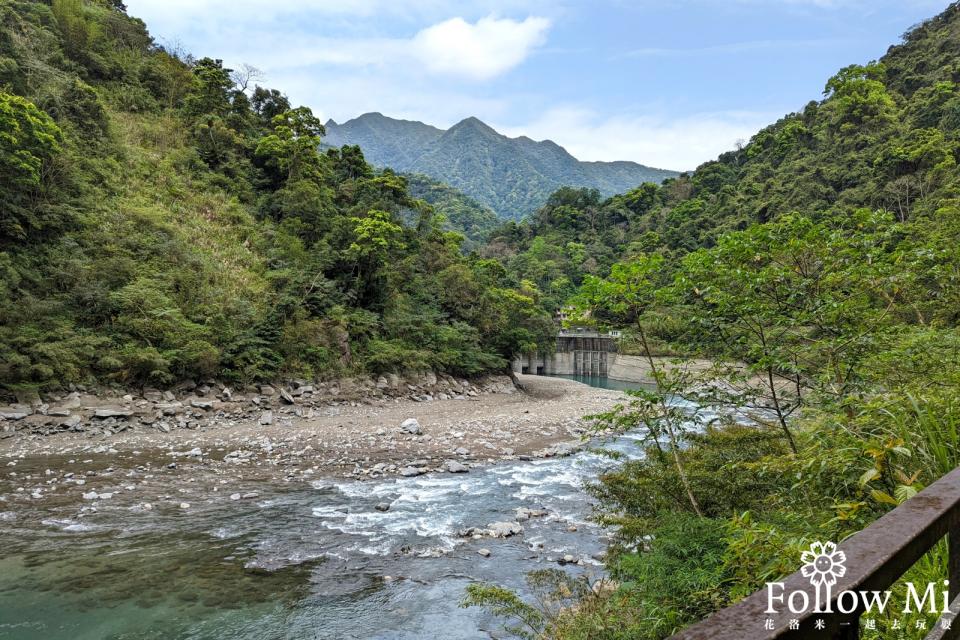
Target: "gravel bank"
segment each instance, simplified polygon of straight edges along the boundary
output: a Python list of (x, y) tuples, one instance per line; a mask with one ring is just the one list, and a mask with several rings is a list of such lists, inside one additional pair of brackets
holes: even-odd
[[(506, 378), (490, 378), (470, 386), (470, 394), (419, 395), (413, 400), (379, 396), (338, 402), (336, 406), (309, 406), (294, 396), (293, 402), (261, 398), (254, 411), (191, 406), (190, 412), (203, 412), (192, 428), (156, 429), (152, 423), (129, 428), (91, 429), (80, 433), (67, 430), (43, 436), (21, 428), (0, 442), (0, 462), (5, 470), (0, 481), (0, 503), (46, 504), (121, 498), (144, 501), (183, 501), (196, 491), (243, 491), (239, 500), (259, 481), (300, 482), (332, 477), (370, 478), (428, 473), (467, 473), (474, 467), (505, 459), (562, 455), (578, 445), (585, 428), (582, 416), (610, 409), (624, 394), (557, 378), (520, 376), (527, 392), (516, 392)], [(132, 415), (99, 417), (91, 420), (131, 422)], [(98, 409), (86, 406), (87, 414)]]

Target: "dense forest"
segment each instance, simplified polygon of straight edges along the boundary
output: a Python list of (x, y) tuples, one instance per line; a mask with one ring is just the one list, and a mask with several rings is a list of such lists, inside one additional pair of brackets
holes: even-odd
[[(472, 586), (466, 603), (487, 606), (508, 618), (519, 635), (559, 638), (663, 638), (797, 569), (801, 551), (817, 540), (842, 541), (960, 464), (960, 81), (960, 4), (954, 2), (942, 14), (909, 30), (879, 61), (845, 67), (826, 82), (823, 97), (757, 133), (746, 145), (658, 187), (650, 183), (608, 200), (589, 190), (562, 189), (530, 220), (500, 227), (482, 251), (557, 307), (572, 300), (587, 322), (631, 328), (639, 353), (652, 356), (661, 348), (715, 362), (708, 372), (650, 362), (660, 390), (636, 393), (629, 403), (597, 418), (597, 426), (648, 434), (647, 458), (626, 463), (601, 477), (592, 490), (599, 502), (597, 517), (616, 533), (606, 563), (614, 582), (600, 587), (552, 570), (530, 574), (530, 588), (541, 595), (537, 607), (493, 586)], [(936, 623), (936, 616), (915, 614), (902, 621), (888, 611), (860, 630), (866, 638), (922, 638)], [(946, 552), (941, 543), (894, 586), (902, 602), (905, 579), (921, 584), (946, 578)], [(719, 409), (706, 428), (694, 428), (678, 397)]]
[(513, 352), (549, 342), (552, 324), (530, 292), (513, 289), (498, 262), (463, 257), (461, 233), (448, 231), (451, 217), (472, 227), (484, 224), (482, 208), (413, 177), (424, 198), (454, 203), (446, 220), (409, 191), (407, 179), (388, 170), (374, 171), (357, 147), (318, 151), (324, 128), (307, 107), (294, 107), (280, 91), (257, 86), (250, 71), (233, 72), (214, 59), (192, 57), (157, 46), (141, 21), (127, 15), (123, 3), (104, 0), (2, 0), (0, 12), (0, 385), (9, 391), (91, 381), (163, 385), (188, 377), (219, 377), (241, 381), (286, 376), (327, 377), (392, 370), (429, 369), (467, 374), (503, 369)]

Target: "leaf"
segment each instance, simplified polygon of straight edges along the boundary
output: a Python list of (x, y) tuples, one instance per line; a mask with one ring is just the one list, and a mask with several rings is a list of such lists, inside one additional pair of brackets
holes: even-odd
[(860, 476), (859, 481), (860, 486), (862, 487), (880, 476), (880, 471), (875, 468), (870, 468)]
[(870, 494), (876, 501), (882, 503), (889, 504), (893, 506), (897, 506), (900, 504), (896, 499), (885, 492), (877, 490), (873, 490)]

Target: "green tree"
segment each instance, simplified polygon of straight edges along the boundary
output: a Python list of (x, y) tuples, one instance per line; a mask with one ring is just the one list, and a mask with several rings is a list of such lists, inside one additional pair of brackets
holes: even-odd
[(43, 196), (44, 187), (50, 180), (49, 170), (52, 159), (62, 150), (62, 131), (48, 115), (24, 98), (0, 92), (0, 203), (0, 239), (23, 239), (30, 233), (61, 222), (52, 216), (45, 216), (39, 212), (38, 202)]

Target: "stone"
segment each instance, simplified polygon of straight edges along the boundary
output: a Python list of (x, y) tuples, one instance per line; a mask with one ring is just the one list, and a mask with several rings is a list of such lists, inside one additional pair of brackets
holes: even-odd
[(516, 519), (519, 521), (527, 520), (534, 518), (544, 517), (548, 515), (548, 511), (541, 509), (532, 509), (524, 507), (518, 507), (516, 510)]
[(404, 432), (416, 435), (422, 434), (422, 428), (420, 424), (416, 418), (408, 418), (401, 423), (400, 428)]
[(390, 507), (390, 504), (386, 503), (379, 503), (375, 506), (375, 510), (379, 511), (380, 512), (385, 512), (389, 511)]
[(401, 476), (408, 477), (413, 477), (422, 475), (425, 471), (421, 468), (411, 466), (407, 466), (402, 468), (399, 472)]
[(179, 505), (179, 508), (185, 510), (190, 508), (190, 504), (185, 502), (181, 502)]
[(242, 495), (239, 493), (234, 493), (230, 495), (230, 499), (234, 501), (239, 500), (241, 499)]
[(491, 551), (485, 548), (481, 548), (476, 552), (480, 555), (484, 557), (490, 557), (491, 555)]
[(565, 554), (562, 559), (562, 564), (571, 564), (576, 562), (576, 558), (573, 555), (569, 554)]
[(47, 411), (46, 415), (53, 417), (69, 417), (72, 413), (70, 409), (60, 407), (56, 408), (52, 408)]
[(0, 411), (0, 419), (15, 421), (21, 420), (27, 417), (32, 414), (25, 411), (9, 410), (4, 411)]
[(513, 522), (495, 522), (488, 525), (489, 533), (490, 536), (496, 538), (504, 538), (519, 534), (523, 532), (523, 528), (519, 523)]
[(82, 421), (81, 417), (78, 415), (71, 415), (63, 420), (59, 423), (60, 425), (68, 428), (72, 428), (76, 427), (80, 425)]
[(202, 457), (202, 450), (199, 448), (194, 448), (187, 453), (188, 456), (193, 457)]
[(205, 410), (209, 410), (213, 408), (214, 405), (212, 401), (206, 400), (194, 399), (190, 401), (190, 405), (193, 407)]
[(467, 473), (471, 470), (468, 466), (454, 460), (447, 460), (444, 465), (445, 470), (450, 473)]
[(471, 452), (470, 451), (469, 449), (463, 447), (459, 447), (455, 449), (454, 453), (461, 456), (469, 456)]
[(259, 493), (257, 492), (249, 492), (244, 494), (240, 497), (243, 499), (253, 499), (259, 497)]
[(268, 385), (260, 385), (259, 390), (260, 394), (266, 396), (273, 396), (276, 392), (272, 386)]
[(162, 401), (164, 396), (162, 392), (158, 390), (154, 389), (143, 389), (142, 397), (148, 401), (153, 402), (158, 402)]
[(102, 419), (109, 418), (123, 417), (125, 418), (133, 415), (133, 411), (128, 409), (108, 408), (102, 408), (95, 410), (94, 417)]
[(294, 405), (295, 401), (291, 394), (285, 389), (280, 389), (280, 396), (281, 400), (288, 404)]
[(271, 411), (264, 411), (261, 415), (259, 419), (259, 424), (263, 426), (267, 426), (272, 424), (274, 419), (273, 412)]

